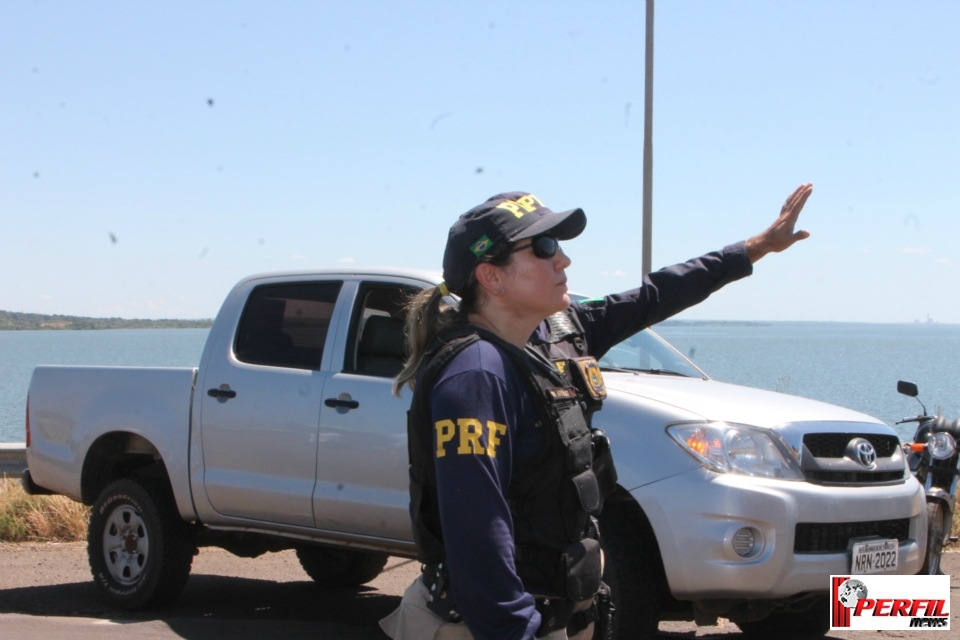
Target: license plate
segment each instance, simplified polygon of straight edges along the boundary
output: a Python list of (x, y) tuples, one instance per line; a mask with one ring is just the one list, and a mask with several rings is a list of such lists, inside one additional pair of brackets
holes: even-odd
[(893, 572), (897, 569), (898, 557), (898, 541), (894, 539), (872, 539), (853, 543), (852, 547), (851, 566), (850, 573), (855, 574), (864, 574)]

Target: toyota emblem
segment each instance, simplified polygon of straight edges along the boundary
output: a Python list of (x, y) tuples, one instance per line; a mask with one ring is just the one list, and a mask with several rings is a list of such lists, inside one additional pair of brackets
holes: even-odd
[(877, 455), (875, 448), (870, 442), (864, 439), (860, 439), (856, 444), (856, 451), (857, 461), (862, 465), (868, 469), (874, 468), (876, 463)]

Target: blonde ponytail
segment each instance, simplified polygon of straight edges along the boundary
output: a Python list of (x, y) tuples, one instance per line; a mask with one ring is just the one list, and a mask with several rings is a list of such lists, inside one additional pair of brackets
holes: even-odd
[(439, 286), (421, 291), (408, 302), (405, 329), (405, 333), (409, 355), (401, 371), (394, 380), (392, 387), (392, 394), (400, 398), (400, 392), (405, 383), (412, 390), (427, 347), (440, 330), (456, 321), (457, 311), (442, 302), (444, 295)]

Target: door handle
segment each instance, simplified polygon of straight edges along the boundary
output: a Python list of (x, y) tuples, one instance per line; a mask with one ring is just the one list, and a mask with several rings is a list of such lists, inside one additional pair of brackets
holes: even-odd
[(327, 407), (336, 408), (356, 409), (360, 406), (358, 401), (347, 399), (333, 398), (329, 398), (324, 401), (324, 403)]
[(232, 398), (236, 397), (236, 391), (227, 389), (214, 388), (207, 391), (207, 395), (213, 398), (220, 398), (225, 399)]

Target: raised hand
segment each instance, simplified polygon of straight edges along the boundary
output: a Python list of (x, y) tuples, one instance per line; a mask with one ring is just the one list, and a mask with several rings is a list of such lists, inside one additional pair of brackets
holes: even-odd
[(746, 241), (746, 246), (750, 262), (754, 263), (768, 253), (773, 252), (780, 252), (788, 248), (798, 241), (810, 236), (809, 231), (805, 230), (794, 231), (800, 213), (813, 189), (812, 182), (800, 186), (789, 196), (784, 204), (778, 217), (770, 227), (762, 233)]

